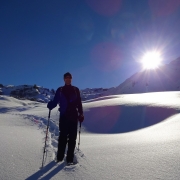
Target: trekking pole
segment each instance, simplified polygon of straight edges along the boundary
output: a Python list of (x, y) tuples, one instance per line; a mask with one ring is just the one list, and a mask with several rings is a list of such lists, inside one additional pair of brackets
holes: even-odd
[(80, 121), (79, 132), (79, 137), (78, 148), (78, 152), (79, 150), (80, 143), (80, 139), (81, 127), (81, 123)]
[(45, 142), (43, 154), (42, 167), (43, 169), (44, 163), (44, 157), (46, 150), (46, 143), (49, 129), (50, 116), (51, 110), (49, 110), (48, 121), (46, 133)]

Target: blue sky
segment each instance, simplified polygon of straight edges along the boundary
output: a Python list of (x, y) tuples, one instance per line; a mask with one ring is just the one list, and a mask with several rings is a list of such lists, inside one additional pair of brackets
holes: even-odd
[(167, 63), (172, 60), (180, 56), (179, 46), (180, 44), (180, 24), (179, 20), (180, 14), (180, 0), (140, 0), (136, 1), (132, 0), (54, 0), (51, 1), (47, 0), (7, 0), (0, 2), (0, 83), (7, 85), (8, 84), (18, 85), (25, 84), (35, 84), (49, 88), (56, 88), (63, 85), (63, 74), (68, 71), (72, 73), (73, 77), (73, 85), (77, 86), (81, 89), (88, 87), (90, 88), (99, 87), (110, 88), (108, 87), (117, 86), (134, 73), (141, 70), (141, 64), (138, 62), (144, 53), (153, 49), (161, 51), (163, 58), (163, 63)]

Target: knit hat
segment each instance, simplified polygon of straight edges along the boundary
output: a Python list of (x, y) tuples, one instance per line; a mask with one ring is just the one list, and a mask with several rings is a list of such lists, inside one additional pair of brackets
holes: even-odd
[(72, 75), (68, 72), (64, 74), (64, 78), (66, 78), (68, 75), (71, 79), (72, 77)]

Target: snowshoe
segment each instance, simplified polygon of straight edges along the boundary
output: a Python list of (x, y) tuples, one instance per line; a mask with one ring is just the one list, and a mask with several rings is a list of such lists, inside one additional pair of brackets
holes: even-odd
[(70, 166), (78, 164), (75, 162), (67, 162), (67, 166)]

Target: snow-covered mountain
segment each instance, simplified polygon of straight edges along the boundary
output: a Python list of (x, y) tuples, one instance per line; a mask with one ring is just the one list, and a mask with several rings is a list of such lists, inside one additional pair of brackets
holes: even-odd
[[(133, 75), (129, 78), (124, 81), (123, 83), (116, 87), (108, 88), (88, 88), (80, 90), (81, 96), (82, 101), (85, 101), (105, 96), (110, 95), (125, 94), (144, 93), (149, 92), (172, 91), (180, 91), (180, 58), (179, 58), (167, 64), (159, 67), (159, 68), (151, 70), (145, 70), (141, 72), (139, 72)], [(4, 86), (0, 83), (0, 95), (7, 95), (20, 99), (28, 99), (34, 101), (47, 103), (48, 102), (53, 98), (55, 94), (55, 90), (54, 89), (50, 89), (35, 85), (24, 85), (16, 86), (10, 85)]]
[[(35, 85), (21, 85), (17, 86), (11, 85), (3, 86), (5, 85), (0, 84), (0, 95), (6, 95), (14, 97), (18, 99), (26, 99), (34, 101), (46, 103), (50, 101), (54, 97), (55, 93), (55, 90), (53, 89), (50, 90), (50, 89)], [(101, 88), (87, 88), (83, 90), (80, 90), (82, 101), (100, 97), (101, 96), (102, 96), (104, 92), (108, 90), (109, 89)]]
[(54, 89), (50, 90), (48, 88), (40, 87), (42, 86), (32, 85), (21, 85), (17, 86), (11, 85), (3, 86), (5, 85), (0, 84), (0, 95), (6, 95), (14, 97), (18, 99), (26, 99), (39, 102), (43, 102), (47, 103), (48, 102), (54, 97), (55, 91)]
[(129, 78), (124, 81), (123, 83), (118, 86), (117, 87), (108, 89), (109, 90), (102, 94), (105, 95), (109, 95), (124, 94), (128, 94), (141, 93), (150, 92), (169, 91), (179, 91), (180, 89), (180, 58), (179, 58), (175, 60), (169, 63), (170, 64), (163, 65), (156, 69), (146, 70), (137, 73), (133, 75)]
[(81, 98), (83, 101), (92, 99), (97, 98), (103, 96), (104, 92), (105, 92), (109, 89), (105, 88), (87, 88), (82, 90), (81, 91)]

